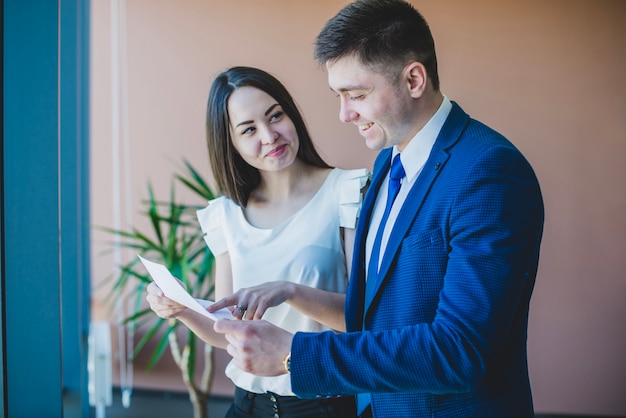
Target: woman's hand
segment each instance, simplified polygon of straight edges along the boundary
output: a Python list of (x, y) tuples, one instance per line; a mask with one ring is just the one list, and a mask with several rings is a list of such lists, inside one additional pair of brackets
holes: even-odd
[(156, 314), (158, 316), (165, 319), (175, 318), (188, 308), (180, 304), (165, 296), (162, 290), (153, 282), (147, 286), (147, 295), (146, 299), (150, 305), (150, 307)]
[(253, 287), (241, 289), (231, 295), (220, 300), (206, 309), (211, 313), (223, 308), (230, 308), (233, 315), (236, 319), (260, 320), (268, 308), (280, 305), (290, 299), (295, 291), (295, 284), (290, 282), (282, 281), (275, 281), (269, 282)]

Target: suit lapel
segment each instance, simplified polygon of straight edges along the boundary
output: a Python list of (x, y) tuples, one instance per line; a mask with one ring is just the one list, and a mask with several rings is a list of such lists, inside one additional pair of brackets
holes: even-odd
[(355, 250), (351, 277), (346, 298), (345, 310), (347, 331), (354, 331), (361, 330), (364, 310), (365, 287), (366, 275), (365, 264), (366, 240), (370, 224), (370, 220), (371, 216), (379, 189), (386, 174), (389, 169), (391, 157), (391, 148), (381, 151), (376, 159), (373, 170), (373, 176), (364, 199), (356, 230), (355, 241)]
[[(435, 180), (444, 167), (450, 156), (449, 150), (459, 139), (469, 119), (459, 106), (453, 102), (453, 107), (436, 140), (430, 155), (416, 181), (409, 192), (393, 227), (381, 262), (375, 291), (370, 293), (370, 298), (364, 301), (364, 319), (372, 302), (380, 290), (381, 286), (388, 278), (389, 271), (396, 257), (403, 239), (414, 220), (418, 215), (425, 199)], [(387, 157), (386, 169), (377, 175), (378, 179), (375, 189), (376, 195), (381, 182), (388, 169), (390, 157)], [(368, 208), (367, 222), (369, 223), (373, 205), (376, 196), (369, 196), (372, 207)], [(364, 248), (365, 235), (359, 241), (360, 247)], [(365, 276), (365, 272), (359, 276)]]
[(381, 285), (387, 278), (389, 270), (399, 250), (402, 241), (407, 231), (415, 218), (418, 214), (425, 198), (439, 172), (449, 157), (445, 151), (439, 150), (435, 155), (431, 154), (424, 167), (410, 191), (402, 207), (394, 224), (382, 257), (381, 263), (378, 275), (378, 279), (374, 285), (377, 287), (374, 292), (369, 292), (370, 298), (365, 300), (364, 311), (366, 313), (373, 299), (380, 289)]

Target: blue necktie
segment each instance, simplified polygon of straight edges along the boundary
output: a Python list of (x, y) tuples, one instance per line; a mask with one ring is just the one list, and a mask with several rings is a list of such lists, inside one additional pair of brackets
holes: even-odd
[[(370, 300), (370, 293), (374, 292), (377, 286), (378, 278), (378, 273), (379, 257), (381, 250), (381, 244), (383, 232), (390, 212), (396, 197), (401, 187), (401, 180), (406, 175), (400, 159), (399, 152), (394, 158), (391, 165), (386, 206), (378, 228), (369, 261), (366, 285), (366, 296), (365, 300)], [(361, 393), (356, 395), (357, 403), (357, 412), (360, 416), (371, 402), (371, 395), (368, 393)]]
[(400, 159), (399, 152), (394, 158), (391, 166), (386, 206), (378, 228), (370, 257), (366, 286), (366, 300), (370, 300), (369, 293), (373, 292), (376, 288), (377, 279), (382, 237), (389, 214), (396, 197), (400, 189), (402, 178), (406, 175)]

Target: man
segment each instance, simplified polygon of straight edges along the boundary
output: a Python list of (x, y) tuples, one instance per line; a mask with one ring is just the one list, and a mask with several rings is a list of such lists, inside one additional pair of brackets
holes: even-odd
[[(534, 415), (527, 366), (526, 343), (529, 304), (537, 269), (544, 214), (540, 189), (533, 170), (519, 151), (504, 137), (469, 116), (440, 92), (434, 43), (426, 21), (411, 5), (401, 0), (361, 0), (347, 5), (324, 26), (316, 41), (315, 58), (326, 67), (330, 87), (340, 98), (340, 120), (355, 124), (370, 149), (380, 149), (357, 228), (352, 274), (345, 302), (346, 333), (288, 333), (262, 321), (217, 321), (215, 330), (226, 334), (229, 352), (240, 367), (255, 374), (272, 375), (290, 372), (293, 392), (302, 397), (356, 394), (361, 417), (530, 417)], [(387, 210), (387, 197), (400, 188)]]

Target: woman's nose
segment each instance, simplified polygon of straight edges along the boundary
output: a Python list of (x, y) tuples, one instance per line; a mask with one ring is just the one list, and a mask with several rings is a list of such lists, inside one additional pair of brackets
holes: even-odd
[(274, 143), (277, 139), (279, 135), (279, 133), (269, 127), (268, 128), (262, 129), (261, 132), (261, 139), (263, 144), (270, 144)]

